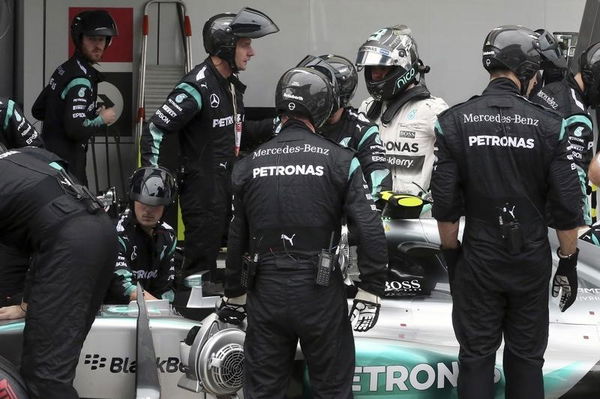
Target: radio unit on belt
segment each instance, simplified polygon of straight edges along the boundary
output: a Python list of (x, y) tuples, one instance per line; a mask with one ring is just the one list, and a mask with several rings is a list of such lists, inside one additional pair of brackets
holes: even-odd
[(504, 206), (497, 208), (498, 212), (498, 221), (502, 238), (504, 241), (506, 249), (511, 255), (517, 255), (522, 252), (523, 242), (522, 230), (515, 214), (515, 205), (507, 203)]
[(75, 183), (62, 167), (61, 169), (58, 169), (59, 176), (63, 179), (62, 181), (59, 179), (61, 186), (65, 187), (68, 193), (75, 196), (76, 198), (84, 203), (87, 209), (90, 214), (95, 214), (101, 209), (103, 209), (102, 205), (96, 197), (91, 193), (87, 187), (80, 184)]
[(241, 287), (248, 290), (252, 290), (254, 286), (254, 278), (255, 278), (258, 261), (258, 254), (254, 254), (252, 257), (248, 256), (244, 256), (242, 261), (241, 280)]
[(331, 252), (332, 244), (333, 246), (334, 233), (332, 233), (328, 249), (322, 249), (319, 254), (317, 267), (316, 284), (320, 286), (326, 287), (329, 285), (331, 272), (333, 268), (333, 257)]

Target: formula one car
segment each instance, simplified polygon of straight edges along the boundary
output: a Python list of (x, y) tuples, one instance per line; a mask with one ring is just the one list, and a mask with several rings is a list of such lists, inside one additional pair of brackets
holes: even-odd
[[(243, 351), (244, 329), (220, 322), (214, 313), (199, 322), (183, 318), (162, 301), (143, 303), (143, 295), (139, 295), (141, 313), (136, 306), (105, 306), (95, 322), (82, 350), (75, 383), (81, 398), (243, 398)], [(353, 388), (355, 398), (456, 398), (458, 344), (455, 340), (451, 322), (451, 300), (445, 267), (438, 254), (439, 240), (435, 219), (388, 219), (383, 222), (390, 250), (390, 273), (378, 323), (375, 328), (365, 333), (356, 333), (356, 364)], [(578, 299), (566, 313), (559, 312), (557, 299), (550, 299), (550, 335), (544, 370), (546, 398), (597, 398), (600, 394), (600, 248), (580, 240)], [(0, 323), (0, 356), (6, 358), (0, 362), (0, 396), (12, 399), (27, 397), (14, 366), (19, 364), (23, 320)], [(289, 397), (306, 398), (310, 390), (299, 347), (297, 372), (291, 379)], [(216, 297), (202, 297), (201, 287), (194, 286), (188, 307), (214, 307)], [(504, 378), (499, 362), (495, 371), (496, 397), (504, 398)], [(557, 244), (554, 230), (549, 235), (554, 254)], [(341, 261), (353, 263), (352, 252)], [(554, 268), (558, 261), (555, 255)]]

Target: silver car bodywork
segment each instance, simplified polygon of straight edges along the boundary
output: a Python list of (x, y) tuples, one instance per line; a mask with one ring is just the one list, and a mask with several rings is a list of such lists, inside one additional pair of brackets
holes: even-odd
[[(355, 333), (356, 345), (356, 365), (353, 389), (356, 398), (456, 398), (458, 344), (454, 337), (451, 320), (452, 305), (447, 279), (441, 278), (431, 295), (389, 299), (383, 299), (380, 317), (375, 328), (365, 333)], [(600, 266), (600, 248), (580, 240), (578, 300), (566, 313), (558, 311), (558, 300), (551, 298), (549, 305), (550, 312), (549, 343), (545, 358), (544, 374), (546, 398), (596, 398), (600, 393)], [(75, 385), (82, 398), (134, 398), (135, 388), (136, 306), (107, 306), (96, 320), (82, 350)], [(196, 360), (185, 351), (180, 356), (180, 341), (184, 341), (191, 327), (209, 323), (219, 326), (209, 333), (223, 341), (225, 336), (220, 334), (227, 330), (232, 338), (239, 341), (240, 336), (231, 333), (231, 326), (219, 323), (212, 314), (201, 323), (186, 319), (174, 313), (165, 302), (148, 302), (150, 326), (156, 354), (156, 365), (163, 398), (212, 398), (210, 394), (194, 392), (178, 387), (178, 382), (189, 388), (194, 386), (202, 388), (201, 375), (192, 381), (186, 377), (184, 364), (197, 361), (196, 368), (208, 367), (214, 356), (199, 356), (201, 348), (196, 348)], [(392, 249), (406, 242), (429, 244), (432, 248), (440, 243), (434, 219), (414, 219), (410, 220), (385, 220), (384, 225), (388, 241)], [(0, 322), (0, 354), (18, 365), (20, 355), (23, 321)], [(498, 398), (503, 397), (504, 379), (501, 369), (502, 356), (497, 356), (496, 382)], [(557, 245), (554, 231), (550, 231), (549, 236), (554, 253)], [(554, 268), (558, 261), (554, 254)], [(303, 381), (307, 391), (309, 382)], [(298, 358), (302, 357), (299, 347)]]

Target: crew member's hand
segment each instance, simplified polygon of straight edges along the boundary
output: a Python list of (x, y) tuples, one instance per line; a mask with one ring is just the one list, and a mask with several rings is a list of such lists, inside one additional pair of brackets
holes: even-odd
[(25, 307), (22, 308), (21, 305), (11, 305), (13, 306), (0, 307), (0, 320), (12, 320), (24, 318), (26, 314)]
[(246, 293), (245, 295), (230, 298), (223, 296), (217, 304), (217, 314), (220, 320), (226, 323), (238, 325), (241, 324), (246, 317)]
[(559, 306), (561, 313), (565, 311), (576, 301), (578, 287), (577, 272), (577, 268), (576, 270), (579, 248), (573, 254), (567, 255), (562, 254), (559, 247), (557, 251), (559, 262), (557, 270), (553, 279), (552, 288), (552, 296), (557, 297), (562, 288)]
[(454, 248), (440, 248), (442, 255), (447, 267), (448, 276), (449, 278), (449, 282), (453, 282), (455, 274), (456, 267), (459, 257), (462, 248), (459, 241), (458, 247)]
[[(157, 300), (157, 298), (153, 296), (153, 295), (146, 291), (143, 292), (145, 302), (146, 301), (151, 300)], [(137, 299), (137, 291), (134, 290), (130, 295), (130, 301), (136, 301)]]
[(380, 298), (376, 295), (370, 293), (359, 288), (356, 296), (354, 300), (352, 308), (350, 312), (350, 320), (353, 325), (354, 323), (354, 330), (360, 332), (365, 332), (374, 327), (378, 320), (380, 308)]
[(114, 107), (108, 108), (101, 106), (99, 109), (98, 113), (101, 117), (106, 125), (110, 125), (114, 123), (117, 119), (116, 114)]

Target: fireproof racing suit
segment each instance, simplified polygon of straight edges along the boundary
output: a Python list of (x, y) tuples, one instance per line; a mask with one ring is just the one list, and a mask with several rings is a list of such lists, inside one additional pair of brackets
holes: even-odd
[(37, 98), (32, 108), (32, 115), (43, 122), (42, 136), (48, 150), (55, 153), (68, 162), (69, 170), (81, 183), (87, 186), (86, 167), (86, 161), (88, 142), (90, 137), (103, 130), (106, 126), (101, 116), (97, 115), (96, 105), (97, 85), (103, 79), (100, 73), (90, 65), (84, 57), (77, 53), (56, 69), (47, 85)]
[[(384, 103), (382, 113), (374, 122), (379, 126), (380, 136), (385, 148), (387, 159), (388, 167), (392, 175), (393, 191), (399, 193), (419, 195), (422, 190), (429, 190), (434, 157), (433, 152), (435, 137), (433, 127), (438, 114), (448, 108), (444, 100), (430, 95), (429, 91), (423, 85), (418, 85), (403, 92), (397, 98)], [(374, 103), (373, 97), (369, 97), (361, 106), (359, 111), (367, 114)]]
[(15, 148), (27, 146), (44, 147), (44, 145), (40, 135), (25, 117), (23, 112), (14, 101), (4, 97), (0, 97), (0, 143), (7, 148)]
[(343, 214), (357, 227), (358, 261), (362, 289), (377, 295), (383, 294), (387, 257), (383, 228), (353, 152), (313, 133), (300, 121), (292, 120), (286, 122), (277, 137), (262, 145), (238, 162), (233, 172), (234, 210), (229, 232), (225, 295), (232, 298), (247, 292), (241, 285), (242, 256), (247, 253), (259, 256), (253, 286), (248, 293), (248, 325), (245, 343), (245, 398), (284, 398), (298, 340), (308, 364), (311, 387), (315, 398), (352, 398), (351, 388), (354, 371), (354, 344), (343, 281), (339, 268), (333, 268), (328, 287), (316, 285), (315, 278), (319, 252), (332, 250), (329, 243), (338, 241)]
[(135, 215), (132, 211), (123, 215), (116, 226), (120, 245), (107, 302), (114, 303), (129, 303), (131, 293), (135, 291), (137, 282), (140, 282), (145, 291), (159, 299), (168, 299), (171, 303), (174, 297), (173, 286), (175, 275), (174, 255), (177, 243), (175, 232), (167, 223), (162, 222), (154, 229), (151, 237), (135, 223)]
[(551, 256), (544, 211), (548, 205), (557, 230), (567, 230), (579, 226), (582, 221), (578, 180), (568, 147), (566, 125), (561, 116), (520, 96), (516, 85), (506, 77), (491, 80), (483, 94), (453, 107), (439, 116), (436, 126), (436, 163), (432, 179), (433, 215), (438, 221), (455, 222), (464, 214), (466, 221), (461, 254), (451, 282), (453, 302), (453, 326), (460, 345), (458, 391), (460, 398), (493, 398), (495, 355), (504, 335), (505, 342), (503, 367), (506, 380), (506, 398), (540, 399), (544, 398), (542, 368), (548, 336), (548, 289), (551, 272)]
[[(14, 101), (0, 96), (0, 144), (7, 148), (15, 148), (27, 146), (44, 147), (43, 142), (40, 135), (25, 117), (23, 112)], [(0, 243), (0, 307), (8, 305), (17, 304), (21, 302), (21, 294), (23, 290), (23, 276), (29, 261), (28, 256), (19, 252), (16, 248), (11, 248)]]
[(593, 155), (593, 142), (594, 138), (592, 121), (582, 91), (570, 72), (563, 80), (546, 85), (532, 97), (532, 101), (547, 107), (559, 113), (567, 121), (569, 135), (568, 139), (572, 151), (572, 155), (577, 168), (584, 203), (583, 208), (584, 224), (592, 225), (590, 200), (588, 194), (588, 184), (587, 171)]
[(117, 252), (116, 232), (109, 218), (94, 201), (73, 179), (69, 180), (61, 169), (60, 160), (56, 155), (42, 149), (28, 147), (0, 154), (0, 240), (33, 256), (31, 284), (27, 300), (28, 308), (23, 336), (23, 350), (21, 362), (21, 373), (27, 383), (32, 399), (76, 399), (78, 395), (72, 385), (81, 349), (109, 283)]
[(352, 107), (346, 107), (344, 110), (340, 120), (334, 124), (327, 124), (322, 127), (319, 132), (323, 136), (355, 151), (356, 151), (356, 157), (360, 163), (363, 174), (367, 181), (372, 197), (376, 202), (380, 200), (379, 192), (384, 191), (391, 190), (392, 186), (391, 181), (391, 176), (386, 163), (385, 150), (379, 136), (378, 126), (372, 123), (362, 114)]
[[(180, 191), (180, 202), (185, 230), (185, 257), (184, 274), (189, 275), (204, 270), (212, 270), (211, 279), (215, 280), (216, 259), (227, 224), (231, 205), (231, 171), (238, 154), (243, 128), (244, 134), (262, 130), (262, 125), (244, 122), (243, 94), (246, 88), (234, 74), (226, 79), (217, 71), (210, 57), (187, 74), (169, 95), (164, 103), (151, 118), (148, 126), (143, 130), (141, 142), (142, 166), (158, 165), (162, 140), (165, 134), (178, 132), (182, 166), (184, 170), (183, 181)], [(265, 130), (272, 134), (273, 124), (272, 120), (264, 124)]]

